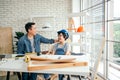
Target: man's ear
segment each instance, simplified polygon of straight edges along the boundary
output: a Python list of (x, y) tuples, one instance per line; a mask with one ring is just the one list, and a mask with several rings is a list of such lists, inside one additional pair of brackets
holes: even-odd
[(29, 31), (27, 32), (30, 32), (31, 28), (27, 30)]

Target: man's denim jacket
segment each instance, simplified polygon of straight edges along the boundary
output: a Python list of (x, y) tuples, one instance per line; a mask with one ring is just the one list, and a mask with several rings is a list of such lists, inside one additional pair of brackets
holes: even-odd
[[(17, 53), (19, 54), (23, 54), (27, 53), (32, 52), (32, 49), (30, 40), (28, 38), (27, 34), (25, 35), (19, 39), (17, 49)], [(38, 34), (37, 33), (34, 37), (34, 45), (35, 51), (36, 53), (40, 53), (41, 52), (40, 48), (40, 44), (43, 43), (51, 43), (49, 44), (54, 43), (54, 40), (52, 39), (48, 39)]]

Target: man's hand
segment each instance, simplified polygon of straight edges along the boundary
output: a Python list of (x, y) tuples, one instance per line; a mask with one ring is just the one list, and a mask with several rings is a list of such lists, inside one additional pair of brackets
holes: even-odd
[(58, 39), (54, 39), (54, 43), (58, 42)]

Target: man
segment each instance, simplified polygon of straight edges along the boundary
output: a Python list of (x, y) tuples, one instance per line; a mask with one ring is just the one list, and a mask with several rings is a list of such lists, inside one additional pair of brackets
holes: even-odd
[[(36, 27), (34, 22), (29, 22), (25, 25), (25, 29), (27, 33), (27, 34), (20, 38), (18, 42), (17, 53), (19, 54), (32, 53), (32, 52), (39, 53), (41, 52), (40, 48), (40, 44), (43, 43), (53, 43), (57, 41), (58, 40), (48, 39), (36, 33), (37, 31), (36, 32)], [(37, 76), (37, 73), (31, 73), (23, 72), (22, 75), (22, 80), (36, 80)], [(45, 76), (44, 74), (45, 78), (47, 78), (50, 76), (46, 74)]]

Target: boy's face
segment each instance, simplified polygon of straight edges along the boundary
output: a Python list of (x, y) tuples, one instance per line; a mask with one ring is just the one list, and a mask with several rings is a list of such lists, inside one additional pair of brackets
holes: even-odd
[(62, 33), (61, 32), (58, 36), (58, 41), (60, 42), (64, 42), (65, 40), (65, 39)]
[(36, 31), (36, 26), (34, 25), (32, 25), (31, 29), (28, 30), (29, 33), (33, 35), (36, 35), (37, 29)]

